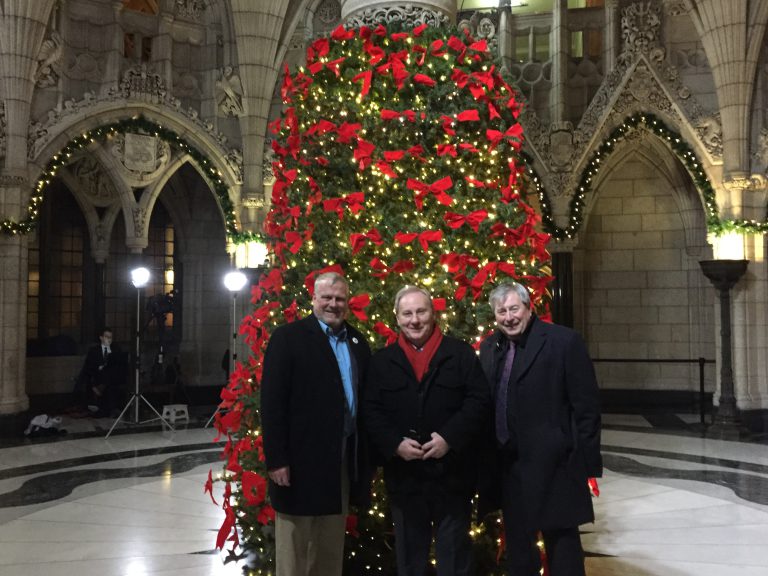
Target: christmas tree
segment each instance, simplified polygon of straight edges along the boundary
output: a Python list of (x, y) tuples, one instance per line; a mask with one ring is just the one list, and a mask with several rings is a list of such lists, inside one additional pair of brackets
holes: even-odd
[[(258, 386), (264, 350), (272, 329), (309, 313), (313, 277), (330, 269), (344, 274), (350, 283), (350, 318), (368, 337), (373, 349), (395, 341), (393, 295), (405, 284), (419, 284), (432, 292), (443, 331), (476, 344), (491, 331), (492, 318), (486, 295), (497, 282), (515, 278), (529, 287), (539, 314), (547, 318), (546, 291), (550, 278), (546, 247), (549, 237), (536, 231), (539, 217), (522, 199), (523, 173), (519, 152), (522, 142), (518, 102), (510, 85), (504, 80), (484, 40), (477, 41), (462, 32), (422, 25), (411, 30), (386, 28), (336, 29), (329, 38), (317, 39), (308, 49), (306, 66), (291, 74), (287, 69), (281, 93), (285, 107), (281, 117), (272, 123), (275, 183), (265, 229), (274, 265), (252, 290), (253, 311), (239, 327), (253, 351), (246, 365), (238, 365), (222, 395), (224, 414), (217, 416), (216, 427), (228, 439), (223, 455), (227, 462), (223, 475), (225, 517), (216, 546), (232, 549), (232, 557), (247, 556), (254, 573), (270, 573), (273, 559), (273, 509), (268, 505), (258, 415)], [(395, 554), (387, 549), (390, 526), (380, 497), (372, 510), (350, 519), (347, 532), (360, 535), (348, 548), (355, 573), (377, 573)]]

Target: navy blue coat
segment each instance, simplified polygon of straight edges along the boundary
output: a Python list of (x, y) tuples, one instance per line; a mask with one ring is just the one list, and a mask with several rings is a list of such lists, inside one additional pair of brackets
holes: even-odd
[[(518, 347), (510, 378), (508, 422), (518, 440), (513, 448), (519, 455), (516, 465), (521, 482), (520, 488), (508, 496), (522, 519), (533, 529), (553, 529), (577, 526), (595, 520), (587, 478), (602, 476), (602, 461), (600, 451), (600, 421), (599, 391), (593, 367), (583, 340), (575, 331), (565, 327), (540, 321), (534, 315), (524, 348)], [(506, 489), (499, 481), (499, 452), (485, 461), (481, 491), (481, 514), (500, 506), (501, 490)], [(496, 380), (499, 366), (504, 360), (503, 334), (498, 331), (481, 344), (480, 361), (495, 397)], [(494, 433), (484, 445), (491, 447), (497, 446)]]
[[(278, 327), (271, 336), (265, 355), (262, 375), (260, 412), (266, 463), (268, 470), (290, 465), (290, 487), (280, 487), (269, 481), (269, 492), (272, 506), (279, 512), (294, 515), (324, 515), (341, 513), (341, 470), (345, 397), (340, 370), (327, 336), (313, 314), (306, 318)], [(366, 444), (357, 433), (348, 442), (348, 457), (352, 468), (351, 504), (365, 505), (369, 487), (371, 469), (367, 462)], [(362, 385), (370, 356), (370, 348), (362, 334), (347, 324), (348, 340), (356, 369), (358, 413), (364, 397)]]

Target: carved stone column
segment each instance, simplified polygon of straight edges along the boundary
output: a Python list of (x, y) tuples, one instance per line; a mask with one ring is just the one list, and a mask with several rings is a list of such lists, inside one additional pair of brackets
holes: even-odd
[(616, 68), (619, 49), (618, 22), (618, 18), (619, 0), (606, 0), (604, 8), (605, 12), (604, 43), (605, 47), (604, 50), (605, 74), (608, 74)]
[(555, 0), (553, 8), (550, 41), (552, 68), (552, 88), (550, 93), (551, 121), (553, 125), (558, 125), (566, 119), (566, 87), (568, 63), (568, 50), (569, 32), (567, 26), (567, 0)]
[(376, 24), (382, 22), (381, 18), (385, 18), (389, 14), (398, 14), (399, 18), (408, 23), (425, 23), (433, 25), (439, 24), (443, 20), (456, 22), (456, 0), (422, 0), (417, 3), (410, 2), (359, 0), (341, 0), (341, 19), (354, 26)]
[[(2, 307), (0, 317), (0, 416), (22, 412), (28, 409), (28, 398), (25, 391), (26, 385), (26, 343), (28, 254), (27, 237), (19, 234), (10, 236), (0, 233), (0, 303)], [(1, 179), (0, 184), (0, 212), (3, 216), (18, 220), (21, 211), (21, 200), (25, 195), (26, 181), (19, 179)]]

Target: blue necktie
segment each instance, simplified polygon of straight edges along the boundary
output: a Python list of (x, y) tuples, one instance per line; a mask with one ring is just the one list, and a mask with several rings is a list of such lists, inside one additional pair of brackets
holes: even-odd
[(510, 341), (508, 352), (506, 353), (504, 366), (502, 372), (497, 388), (497, 393), (495, 409), (495, 417), (496, 433), (497, 439), (501, 445), (506, 444), (510, 437), (508, 428), (507, 417), (508, 394), (509, 388), (509, 380), (515, 354), (515, 344)]

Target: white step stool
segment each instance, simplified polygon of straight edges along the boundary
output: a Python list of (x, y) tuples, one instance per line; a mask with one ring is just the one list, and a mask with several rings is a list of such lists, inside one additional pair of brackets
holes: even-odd
[(175, 424), (176, 420), (179, 419), (184, 418), (187, 424), (189, 420), (188, 408), (187, 404), (171, 404), (163, 406), (162, 417), (171, 424)]

